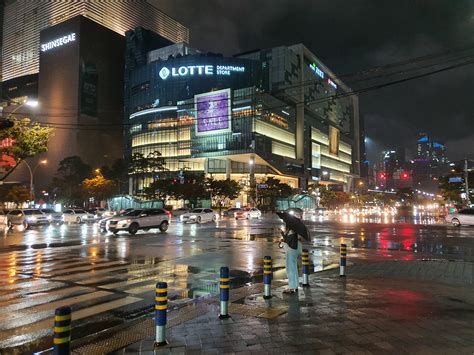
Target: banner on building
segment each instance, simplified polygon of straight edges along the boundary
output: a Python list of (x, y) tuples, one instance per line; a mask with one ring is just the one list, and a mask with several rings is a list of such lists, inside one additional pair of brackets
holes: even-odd
[(195, 96), (196, 135), (199, 136), (227, 132), (231, 131), (231, 89), (225, 89), (223, 90), (215, 91), (208, 93), (200, 94)]

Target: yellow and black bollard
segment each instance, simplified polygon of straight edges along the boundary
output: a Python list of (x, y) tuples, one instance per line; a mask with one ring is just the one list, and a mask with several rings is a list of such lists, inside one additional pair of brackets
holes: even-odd
[(54, 326), (53, 345), (53, 355), (70, 355), (71, 329), (71, 309), (69, 306), (65, 306), (56, 309), (55, 312)]
[(167, 282), (159, 282), (156, 284), (155, 305), (155, 323), (156, 327), (155, 340), (155, 346), (162, 346), (167, 345), (166, 336), (167, 310), (168, 306), (167, 287)]
[(264, 285), (264, 294), (263, 299), (268, 299), (272, 298), (271, 291), (272, 270), (272, 260), (271, 256), (265, 256), (263, 260), (264, 264), (264, 273), (263, 277)]
[(310, 267), (309, 256), (309, 252), (307, 249), (303, 249), (302, 252), (302, 269), (303, 279), (302, 286), (305, 287), (310, 287), (309, 282), (309, 271)]
[(346, 244), (341, 244), (340, 247), (340, 277), (345, 277), (346, 258), (347, 256), (347, 248)]
[(221, 267), (220, 272), (220, 312), (219, 319), (226, 319), (230, 317), (228, 313), (229, 294), (230, 288), (230, 284), (229, 267)]

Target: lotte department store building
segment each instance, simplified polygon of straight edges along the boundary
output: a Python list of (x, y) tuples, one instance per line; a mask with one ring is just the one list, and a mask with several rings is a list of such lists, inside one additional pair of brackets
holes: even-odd
[[(183, 44), (176, 44), (147, 52), (141, 64), (138, 57), (133, 61), (134, 68), (126, 64), (125, 95), (125, 156), (127, 160), (135, 153), (149, 154), (158, 151), (166, 158), (167, 172), (134, 177), (130, 184), (130, 193), (139, 193), (154, 180), (164, 175), (178, 176), (182, 170), (199, 173), (219, 179), (231, 178), (245, 185), (261, 182), (271, 176), (302, 190), (315, 183), (330, 184), (339, 189), (350, 190), (360, 171), (360, 152), (358, 100), (356, 95), (342, 95), (350, 91), (320, 60), (301, 44), (251, 52), (230, 57), (200, 52)], [(127, 41), (127, 56), (132, 52)], [(145, 47), (133, 43), (134, 49)]]

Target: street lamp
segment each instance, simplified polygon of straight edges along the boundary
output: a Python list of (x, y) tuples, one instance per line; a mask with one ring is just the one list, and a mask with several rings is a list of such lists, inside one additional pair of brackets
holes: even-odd
[(33, 201), (34, 201), (34, 184), (33, 186), (34, 175), (36, 171), (37, 168), (41, 165), (45, 165), (47, 164), (47, 160), (45, 158), (44, 160), (40, 160), (33, 169), (31, 167), (29, 163), (25, 160), (23, 160), (27, 167), (29, 171), (30, 175), (30, 200)]

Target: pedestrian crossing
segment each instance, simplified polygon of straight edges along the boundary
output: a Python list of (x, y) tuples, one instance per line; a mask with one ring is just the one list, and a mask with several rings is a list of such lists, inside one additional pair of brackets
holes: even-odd
[[(54, 248), (17, 251), (0, 254), (0, 351), (30, 341), (47, 336), (51, 336), (55, 309), (69, 304), (73, 310), (73, 323), (90, 318), (121, 314), (126, 314), (134, 309), (149, 309), (154, 303), (155, 285), (157, 281), (168, 281), (169, 297), (186, 301), (190, 294), (189, 289), (204, 282), (204, 289), (217, 290), (215, 275), (197, 274), (190, 273), (188, 266), (171, 260), (164, 261), (151, 258), (144, 258), (133, 262), (121, 259), (112, 260), (100, 253), (100, 246), (91, 251), (86, 246), (75, 249)], [(89, 250), (85, 256), (83, 250)]]

